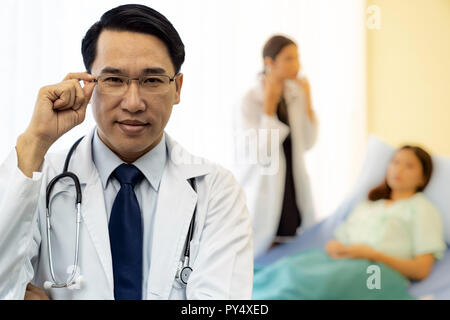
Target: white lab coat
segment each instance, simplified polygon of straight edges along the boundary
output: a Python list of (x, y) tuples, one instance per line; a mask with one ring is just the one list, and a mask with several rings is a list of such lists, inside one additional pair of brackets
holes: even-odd
[[(251, 299), (253, 265), (251, 224), (243, 193), (231, 173), (216, 165), (191, 155), (167, 135), (169, 155), (167, 164), (162, 177), (154, 223), (154, 230), (148, 286), (146, 290), (148, 299)], [(40, 174), (35, 172), (32, 179), (25, 177), (18, 168), (16, 153), (14, 149), (0, 168), (0, 299), (23, 299), (27, 283), (31, 282), (42, 289), (44, 281), (51, 279), (49, 266), (46, 234), (45, 189), (49, 181), (62, 171), (66, 153), (47, 154)], [(69, 170), (78, 175), (82, 188), (82, 219), (80, 235), (80, 249), (79, 266), (83, 281), (79, 287), (52, 289), (46, 292), (53, 299), (114, 299), (112, 260), (110, 249), (107, 215), (104, 204), (102, 184), (92, 159), (91, 146), (92, 131), (79, 145), (71, 160)], [(67, 267), (73, 265), (75, 242), (75, 219), (74, 194), (65, 191), (74, 189), (71, 179), (57, 183), (52, 192), (52, 248), (55, 271), (59, 281), (65, 280), (69, 275)], [(186, 290), (175, 279), (193, 212), (197, 204), (197, 209), (194, 235), (191, 244), (191, 265), (193, 269)], [(196, 176), (197, 194), (191, 187), (188, 180)]]
[[(311, 121), (307, 113), (306, 97), (303, 88), (294, 80), (286, 80), (283, 94), (287, 105), (290, 127), (278, 119), (277, 115), (269, 116), (263, 112), (263, 101), (264, 97), (262, 76), (253, 87), (246, 93), (241, 103), (235, 111), (235, 164), (235, 169), (236, 178), (243, 188), (247, 197), (247, 203), (252, 219), (254, 242), (254, 254), (256, 259), (266, 252), (275, 238), (281, 216), (282, 204), (284, 193), (286, 169), (286, 162), (282, 144), (290, 132), (292, 141), (293, 169), (297, 204), (302, 216), (302, 225), (298, 231), (311, 226), (316, 222), (309, 179), (305, 166), (304, 157), (305, 152), (313, 146), (317, 138), (318, 127), (317, 120)], [(254, 155), (256, 149), (261, 154), (256, 159)], [(256, 148), (250, 141), (257, 142)], [(275, 133), (272, 140), (271, 132)]]

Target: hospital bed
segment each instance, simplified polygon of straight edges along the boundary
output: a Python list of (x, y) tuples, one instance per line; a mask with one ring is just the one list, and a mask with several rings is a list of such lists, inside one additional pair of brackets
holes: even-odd
[[(283, 257), (305, 250), (315, 248), (324, 248), (327, 241), (332, 239), (335, 228), (345, 219), (355, 205), (366, 198), (370, 189), (379, 184), (384, 179), (388, 164), (396, 149), (374, 136), (369, 136), (365, 159), (360, 173), (353, 190), (347, 198), (335, 211), (332, 215), (312, 227), (303, 231), (291, 242), (279, 245), (264, 255), (255, 260), (255, 266), (262, 266), (270, 264)], [(424, 280), (411, 283), (408, 289), (409, 293), (419, 299), (450, 299), (450, 177), (450, 157), (433, 156), (434, 171), (429, 184), (424, 192), (433, 203), (441, 211), (444, 227), (444, 232), (447, 248), (442, 259), (435, 263), (431, 274)]]

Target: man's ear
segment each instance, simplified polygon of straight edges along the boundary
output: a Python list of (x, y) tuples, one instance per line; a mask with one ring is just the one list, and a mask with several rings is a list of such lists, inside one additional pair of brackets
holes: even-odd
[(179, 104), (181, 96), (181, 90), (183, 82), (183, 75), (181, 72), (180, 75), (179, 73), (175, 79), (175, 86), (176, 90), (175, 95), (175, 100), (174, 104)]

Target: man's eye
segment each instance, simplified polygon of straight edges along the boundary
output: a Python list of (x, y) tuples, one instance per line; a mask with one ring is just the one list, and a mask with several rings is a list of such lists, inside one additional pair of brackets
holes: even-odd
[(151, 84), (158, 84), (163, 83), (163, 80), (161, 78), (157, 77), (149, 77), (144, 79), (144, 83)]
[(122, 79), (118, 77), (108, 77), (104, 79), (104, 82), (109, 83), (119, 84), (123, 83), (123, 79)]

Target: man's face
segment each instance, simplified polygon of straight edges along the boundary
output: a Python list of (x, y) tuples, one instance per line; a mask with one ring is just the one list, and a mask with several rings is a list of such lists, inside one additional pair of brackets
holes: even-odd
[[(170, 117), (173, 105), (179, 103), (183, 77), (179, 75), (174, 82), (170, 82), (168, 92), (160, 93), (147, 93), (140, 89), (138, 81), (130, 81), (127, 91), (122, 96), (101, 93), (98, 86), (93, 90), (92, 103), (93, 114), (97, 124), (100, 139), (123, 160), (131, 163), (150, 150), (160, 142), (166, 125)], [(101, 32), (97, 45), (97, 53), (91, 69), (92, 75), (96, 77), (104, 75), (120, 75), (132, 78), (137, 78), (143, 75), (164, 74), (172, 78), (175, 71), (166, 45), (155, 36), (133, 32), (105, 30)]]

